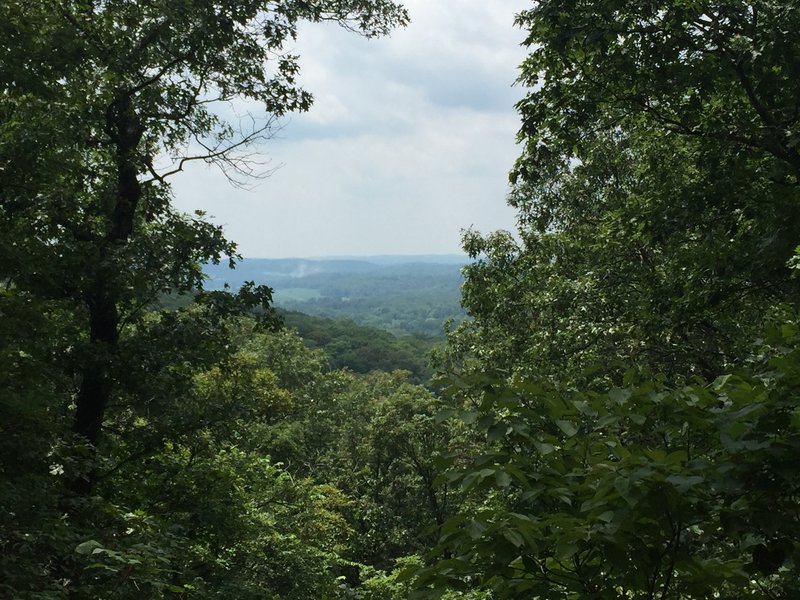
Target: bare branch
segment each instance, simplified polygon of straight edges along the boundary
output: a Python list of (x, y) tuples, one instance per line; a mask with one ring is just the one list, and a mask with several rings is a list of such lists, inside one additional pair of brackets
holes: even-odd
[[(240, 155), (235, 152), (263, 140), (270, 139), (279, 128), (275, 124), (277, 120), (272, 116), (267, 122), (244, 135), (238, 141), (230, 141), (213, 146), (205, 142), (200, 134), (194, 132), (193, 137), (196, 144), (205, 151), (198, 154), (182, 157), (169, 169), (159, 174), (150, 160), (147, 165), (152, 178), (142, 183), (157, 181), (163, 183), (168, 177), (183, 171), (185, 165), (192, 162), (201, 161), (218, 166), (231, 184), (240, 189), (251, 189), (246, 180), (261, 180), (269, 176), (283, 165), (278, 165), (268, 170), (258, 169), (264, 165), (265, 161), (255, 159), (256, 152)], [(237, 178), (233, 174), (240, 174), (242, 178)], [(255, 124), (255, 119), (251, 118)]]

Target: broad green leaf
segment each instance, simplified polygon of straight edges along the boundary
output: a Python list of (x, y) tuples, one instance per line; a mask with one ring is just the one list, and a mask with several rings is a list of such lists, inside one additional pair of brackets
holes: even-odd
[(562, 430), (567, 437), (572, 437), (577, 433), (578, 429), (572, 422), (564, 420), (556, 420), (555, 422), (557, 426)]
[(626, 403), (630, 399), (631, 395), (630, 389), (624, 388), (612, 388), (608, 393), (609, 398), (614, 402), (620, 405)]
[(94, 553), (97, 549), (102, 549), (102, 545), (95, 540), (88, 540), (83, 542), (76, 547), (75, 550), (78, 554), (86, 555)]

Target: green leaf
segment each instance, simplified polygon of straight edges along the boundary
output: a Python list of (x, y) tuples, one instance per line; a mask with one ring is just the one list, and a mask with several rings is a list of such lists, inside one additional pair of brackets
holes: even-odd
[(614, 517), (614, 511), (608, 510), (598, 515), (597, 519), (599, 520), (607, 523), (612, 521)]
[(459, 416), (462, 421), (463, 422), (468, 425), (474, 424), (478, 418), (478, 412), (474, 411), (462, 411)]
[(448, 420), (456, 414), (456, 409), (447, 407), (449, 408), (443, 408), (438, 411), (437, 412), (434, 417), (434, 421), (438, 424), (442, 423)]
[(558, 427), (562, 430), (567, 437), (572, 437), (577, 433), (578, 429), (572, 422), (564, 420), (556, 420), (555, 422)]
[(626, 403), (631, 397), (632, 393), (629, 389), (625, 388), (612, 388), (608, 393), (608, 397), (614, 402), (621, 405)]
[(633, 506), (634, 502), (630, 494), (630, 480), (625, 477), (618, 477), (614, 482), (614, 488), (618, 493), (629, 505)]
[(506, 424), (502, 422), (498, 422), (489, 427), (487, 434), (487, 441), (491, 443), (505, 436), (509, 428)]
[(580, 413), (585, 416), (593, 417), (597, 416), (598, 412), (590, 406), (588, 402), (581, 400), (573, 401), (573, 404)]
[(76, 546), (75, 550), (78, 554), (87, 555), (95, 553), (95, 550), (103, 548), (101, 544), (95, 540), (88, 540)]
[(690, 476), (674, 475), (670, 475), (665, 479), (679, 492), (683, 493), (705, 481), (703, 477), (695, 475)]
[(627, 415), (628, 417), (634, 424), (639, 425), (643, 425), (646, 421), (646, 417), (642, 415), (634, 413), (631, 413)]
[(466, 530), (469, 536), (474, 540), (481, 538), (486, 530), (486, 525), (479, 521), (473, 520), (469, 520), (466, 524)]
[(556, 541), (555, 552), (556, 557), (561, 560), (566, 560), (572, 558), (578, 551), (578, 547), (577, 542), (573, 539), (568, 538), (565, 536)]
[(503, 488), (507, 488), (511, 485), (512, 479), (510, 475), (506, 472), (498, 469), (495, 473), (495, 479), (499, 487)]
[(525, 541), (522, 535), (518, 531), (507, 529), (503, 531), (503, 537), (511, 543), (518, 548), (525, 546)]

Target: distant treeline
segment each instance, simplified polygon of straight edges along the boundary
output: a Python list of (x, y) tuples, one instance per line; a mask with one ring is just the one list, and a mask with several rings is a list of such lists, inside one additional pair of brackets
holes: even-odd
[[(358, 324), (353, 319), (317, 317), (299, 312), (279, 309), (278, 314), (288, 329), (296, 330), (307, 347), (323, 350), (328, 357), (330, 367), (334, 369), (347, 369), (356, 373), (364, 374), (376, 371), (393, 371), (398, 369), (408, 371), (413, 382), (423, 383), (429, 380), (433, 373), (428, 357), (435, 346), (445, 343), (441, 338), (421, 334), (397, 335), (380, 328)], [(170, 310), (184, 308), (191, 304), (192, 295), (165, 295), (159, 302), (159, 308)]]
[(386, 257), (366, 260), (246, 259), (233, 270), (221, 265), (207, 265), (205, 269), (210, 278), (207, 286), (213, 289), (227, 283), (234, 289), (248, 279), (275, 289), (275, 304), (279, 307), (312, 315), (333, 318), (348, 318), (359, 324), (381, 328), (397, 335), (420, 334), (442, 338), (444, 321), (452, 319), (457, 323), (463, 319), (464, 311), (460, 304), (461, 269), (465, 261), (457, 257), (404, 257), (393, 257), (390, 262)]
[(331, 319), (312, 316), (292, 311), (279, 311), (288, 327), (296, 330), (307, 346), (324, 350), (329, 357), (332, 369), (346, 368), (357, 373), (367, 373), (378, 370), (389, 371), (399, 369), (411, 372), (411, 380), (420, 383), (427, 381), (433, 373), (428, 362), (428, 357), (433, 347), (443, 341), (428, 336), (418, 335), (396, 336), (386, 331), (372, 327), (359, 325), (350, 319)]

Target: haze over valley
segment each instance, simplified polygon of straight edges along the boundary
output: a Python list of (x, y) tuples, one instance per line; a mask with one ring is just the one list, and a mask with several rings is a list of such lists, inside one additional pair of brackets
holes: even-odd
[(382, 256), (277, 259), (245, 258), (232, 271), (226, 263), (205, 265), (204, 270), (209, 278), (205, 285), (209, 289), (221, 289), (226, 283), (235, 290), (247, 280), (273, 287), (276, 307), (326, 318), (349, 318), (360, 324), (381, 328), (398, 335), (421, 334), (433, 337), (443, 337), (443, 323), (451, 319), (455, 325), (463, 319), (464, 311), (460, 304), (460, 289), (463, 279), (461, 271), (468, 261), (465, 255), (380, 255)]

